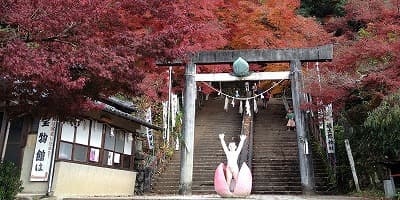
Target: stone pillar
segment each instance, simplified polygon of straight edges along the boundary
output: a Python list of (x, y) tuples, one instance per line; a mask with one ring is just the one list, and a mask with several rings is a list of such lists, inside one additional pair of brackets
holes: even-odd
[[(296, 129), (298, 146), (299, 163), (300, 167), (301, 182), (303, 189), (303, 194), (313, 194), (315, 185), (311, 153), (311, 148), (309, 139), (305, 131), (305, 115), (303, 111), (301, 111), (300, 106), (303, 101), (302, 84), (302, 77), (301, 64), (300, 60), (293, 60), (290, 62), (291, 74), (291, 85), (293, 106), (293, 110), (295, 114)], [(306, 152), (305, 145), (308, 145), (308, 152)]]
[(195, 123), (195, 107), (196, 87), (195, 76), (196, 72), (196, 68), (195, 63), (191, 62), (186, 65), (185, 72), (185, 79), (184, 100), (183, 133), (183, 138), (184, 142), (181, 146), (181, 156), (179, 194), (184, 195), (191, 195), (192, 191), (192, 185), (193, 163), (194, 135)]

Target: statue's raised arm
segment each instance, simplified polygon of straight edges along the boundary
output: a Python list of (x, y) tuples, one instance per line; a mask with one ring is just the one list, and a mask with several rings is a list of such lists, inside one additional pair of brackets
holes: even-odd
[(225, 153), (226, 155), (228, 151), (228, 150), (227, 146), (224, 140), (224, 134), (219, 134), (219, 138), (222, 146)]

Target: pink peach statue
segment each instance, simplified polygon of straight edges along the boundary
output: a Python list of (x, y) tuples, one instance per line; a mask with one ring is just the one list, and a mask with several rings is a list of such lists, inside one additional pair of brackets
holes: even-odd
[(224, 134), (220, 134), (219, 137), (224, 151), (227, 157), (227, 165), (221, 163), (217, 168), (215, 172), (214, 181), (215, 192), (222, 197), (244, 197), (250, 195), (252, 186), (252, 177), (251, 172), (249, 168), (246, 163), (243, 163), (240, 172), (237, 162), (240, 153), (244, 142), (246, 138), (246, 135), (240, 135), (240, 142), (237, 148), (234, 142), (229, 143), (229, 145), (227, 148), (224, 138)]

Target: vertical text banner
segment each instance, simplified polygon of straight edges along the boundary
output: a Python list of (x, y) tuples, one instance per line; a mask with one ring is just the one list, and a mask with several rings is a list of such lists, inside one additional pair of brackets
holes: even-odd
[(53, 150), (54, 137), (56, 129), (57, 122), (52, 119), (41, 119), (39, 123), (39, 128), (38, 128), (36, 144), (33, 159), (31, 172), (30, 181), (48, 181), (49, 171), (50, 170), (51, 158)]
[(334, 130), (334, 126), (332, 110), (332, 104), (330, 104), (326, 106), (325, 111), (325, 122), (324, 120), (325, 126), (325, 131), (327, 148), (327, 152), (330, 153), (335, 153), (335, 145)]
[(167, 119), (168, 121), (168, 101), (164, 101), (166, 102), (162, 102), (163, 110), (163, 139), (166, 140), (167, 136), (168, 123)]
[[(146, 127), (147, 140), (148, 140), (149, 149), (153, 149), (154, 148), (154, 144), (153, 131), (151, 128)], [(147, 110), (145, 118), (148, 123), (152, 124), (152, 117), (151, 108), (150, 106)]]
[(172, 123), (172, 127), (175, 128), (176, 124), (176, 117), (178, 110), (178, 96), (176, 94), (172, 94), (171, 100), (172, 102), (171, 107), (172, 105), (171, 110), (171, 115)]

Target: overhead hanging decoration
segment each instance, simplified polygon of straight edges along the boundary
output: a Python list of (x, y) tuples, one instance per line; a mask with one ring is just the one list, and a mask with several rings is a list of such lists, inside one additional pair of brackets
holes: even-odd
[(229, 101), (228, 97), (225, 97), (225, 101), (224, 108), (225, 111), (228, 111), (228, 105)]
[(253, 99), (254, 111), (255, 113), (259, 113), (258, 112), (257, 102), (256, 99)]
[(243, 112), (243, 105), (242, 101), (238, 101), (240, 102), (239, 107), (239, 113), (242, 114)]
[[(228, 111), (229, 98), (230, 99), (232, 99), (231, 102), (232, 107), (236, 106), (235, 105), (235, 100), (239, 100), (239, 113), (242, 114), (243, 112), (243, 105), (242, 101), (246, 101), (245, 103), (245, 107), (247, 115), (251, 115), (251, 109), (250, 105), (249, 100), (253, 99), (254, 103), (253, 111), (256, 113), (258, 112), (258, 108), (257, 106), (256, 99), (259, 97), (263, 98), (264, 93), (268, 92), (275, 87), (285, 80), (286, 79), (282, 79), (278, 82), (276, 82), (271, 87), (264, 91), (257, 94), (257, 95), (250, 97), (240, 97), (239, 94), (238, 90), (236, 90), (234, 96), (229, 95), (223, 92), (222, 89), (222, 85), (220, 81), (219, 84), (219, 89), (214, 88), (211, 84), (212, 83), (202, 82), (202, 83), (211, 89), (215, 91), (220, 95), (221, 95), (225, 96), (224, 111)], [(249, 70), (249, 65), (246, 60), (242, 59), (244, 58), (239, 57), (239, 58), (235, 60), (232, 67), (233, 71), (232, 75), (239, 77), (245, 77), (250, 75), (251, 73)], [(245, 84), (246, 91), (249, 91), (249, 84), (247, 81)]]
[(255, 99), (261, 96), (265, 93), (268, 92), (281, 83), (286, 79), (282, 79), (278, 82), (274, 83), (271, 87), (264, 91), (254, 96), (250, 97), (236, 97), (229, 95), (226, 93), (222, 92), (222, 88), (221, 90), (217, 89), (205, 82), (201, 82), (208, 87), (221, 95), (222, 95), (230, 99), (238, 100), (239, 101), (244, 100), (248, 100)]
[(245, 106), (246, 110), (246, 114), (250, 116), (251, 116), (250, 105), (249, 100), (246, 100)]
[[(222, 92), (222, 86), (221, 82), (219, 82), (219, 86), (220, 90), (218, 92), (218, 96), (220, 96)], [(211, 84), (210, 83), (210, 85), (211, 85)]]

